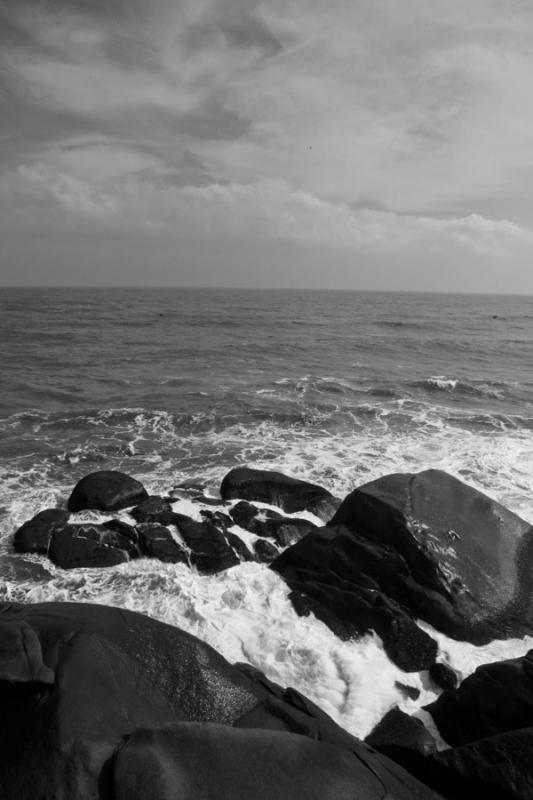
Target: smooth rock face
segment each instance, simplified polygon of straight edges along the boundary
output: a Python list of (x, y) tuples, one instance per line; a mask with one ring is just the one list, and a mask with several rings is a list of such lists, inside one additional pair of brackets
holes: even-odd
[(284, 578), (292, 590), (291, 599), (298, 613), (313, 613), (343, 639), (350, 639), (374, 629), (383, 640), (384, 647), (391, 660), (406, 671), (416, 671), (429, 668), (436, 658), (437, 650), (436, 642), (417, 626), (409, 612), (390, 596), (403, 580), (410, 580), (409, 570), (402, 557), (391, 548), (368, 540), (343, 527), (315, 529), (279, 556), (270, 566)]
[(124, 473), (116, 471), (99, 471), (89, 474), (80, 480), (75, 487), (68, 501), (68, 508), (72, 513), (86, 509), (94, 509), (104, 511), (112, 511), (136, 505), (149, 496), (140, 482)]
[(319, 486), (287, 476), (278, 472), (252, 469), (245, 467), (240, 467), (232, 470), (223, 479), (220, 492), (223, 500), (240, 499), (262, 502), (280, 507), (288, 513), (292, 513), (305, 510), (312, 512), (325, 521), (329, 519), (338, 507), (339, 501), (325, 489)]
[[(159, 727), (176, 720), (231, 724), (256, 705), (265, 693), (208, 646), (178, 629), (125, 610), (93, 605), (51, 603), (27, 606), (0, 605), (0, 660), (0, 674), (18, 680), (18, 684), (0, 681), (2, 712), (0, 723), (0, 783), (2, 800), (98, 800), (106, 796), (102, 769), (123, 737), (139, 727)], [(33, 641), (30, 657), (17, 642), (22, 630), (26, 642)], [(27, 681), (27, 690), (21, 694), (19, 683)]]
[(533, 629), (533, 529), (531, 525), (483, 494), (442, 471), (429, 470), (416, 474), (393, 474), (358, 488), (345, 499), (332, 520), (332, 525), (345, 527), (370, 541), (392, 548), (401, 556), (407, 567), (406, 579), (388, 588), (389, 594), (414, 614), (450, 636), (480, 644), (496, 637), (520, 636)]
[(423, 762), (424, 758), (436, 752), (436, 743), (421, 721), (403, 712), (396, 706), (387, 713), (365, 740), (369, 745), (405, 768), (416, 773), (416, 767)]
[(385, 787), (389, 800), (412, 800), (435, 797), (432, 792), (406, 773), (400, 773), (398, 768), (382, 764), (368, 752), (365, 759), (355, 756), (346, 750), (290, 733), (268, 730), (240, 730), (226, 726), (178, 723), (159, 730), (140, 730), (135, 732), (119, 752), (114, 763), (115, 800), (209, 800), (215, 797), (220, 800), (337, 800), (383, 800)]
[(69, 516), (68, 512), (60, 509), (47, 509), (40, 512), (34, 517), (22, 525), (14, 534), (14, 547), (16, 552), (47, 554), (52, 534), (55, 528), (66, 523)]
[(66, 569), (84, 567), (101, 567), (112, 566), (125, 562), (138, 555), (138, 550), (135, 544), (128, 538), (104, 525), (87, 523), (74, 525), (66, 525), (53, 531), (48, 554), (50, 558), (56, 565)]

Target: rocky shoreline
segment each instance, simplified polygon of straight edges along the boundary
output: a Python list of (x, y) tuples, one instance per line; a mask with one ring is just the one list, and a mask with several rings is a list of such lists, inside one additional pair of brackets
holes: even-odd
[[(0, 683), (5, 704), (0, 782), (6, 800), (43, 798), (203, 798), (217, 786), (217, 797), (285, 798), (382, 797), (384, 786), (392, 798), (471, 797), (532, 798), (533, 773), (524, 754), (533, 724), (533, 675), (531, 655), (480, 668), (456, 689), (457, 677), (440, 658), (436, 641), (417, 622), (425, 622), (452, 638), (476, 644), (532, 633), (532, 526), (486, 496), (442, 471), (390, 475), (358, 488), (342, 501), (321, 487), (277, 473), (241, 467), (233, 470), (222, 481), (219, 498), (207, 495), (196, 481), (182, 484), (163, 496), (150, 496), (142, 484), (124, 473), (104, 471), (85, 476), (74, 488), (65, 509), (45, 509), (14, 532), (15, 551), (43, 554), (61, 568), (113, 566), (140, 557), (187, 564), (201, 574), (215, 574), (251, 559), (266, 563), (290, 586), (292, 604), (299, 615), (314, 614), (344, 641), (375, 630), (392, 662), (408, 673), (424, 671), (445, 690), (427, 709), (449, 749), (437, 753), (437, 743), (420, 720), (392, 708), (363, 744), (345, 731), (299, 692), (273, 684), (251, 666), (232, 667), (206, 645), (180, 630), (134, 613), (81, 604), (1, 605)], [(169, 665), (176, 657), (168, 638), (219, 660), (210, 673), (214, 689), (206, 695), (203, 655), (185, 676)], [(172, 509), (181, 497), (199, 506), (201, 522)], [(111, 517), (101, 523), (78, 521), (76, 514), (93, 508)], [(191, 764), (207, 760), (213, 765), (196, 778)], [(128, 687), (115, 688), (126, 671)], [(233, 706), (235, 696), (249, 698), (243, 705)], [(115, 513), (127, 509), (127, 523)]]

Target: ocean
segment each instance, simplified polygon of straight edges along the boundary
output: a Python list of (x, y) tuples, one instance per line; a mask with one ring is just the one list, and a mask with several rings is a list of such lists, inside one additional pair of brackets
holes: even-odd
[[(26, 601), (71, 600), (105, 603), (132, 608), (184, 627), (217, 647), (231, 661), (250, 661), (281, 683), (297, 685), (352, 731), (363, 736), (394, 701), (412, 712), (414, 701), (399, 696), (395, 680), (421, 688), (419, 705), (435, 696), (423, 675), (405, 675), (389, 663), (376, 636), (344, 644), (314, 618), (299, 619), (291, 608), (284, 582), (264, 565), (246, 563), (213, 577), (197, 576), (182, 564), (168, 565), (144, 559), (106, 570), (60, 570), (40, 556), (14, 556), (10, 538), (17, 527), (43, 508), (64, 504), (79, 477), (99, 469), (119, 469), (141, 480), (151, 493), (165, 493), (187, 478), (197, 478), (215, 495), (225, 472), (239, 464), (274, 469), (321, 484), (340, 497), (361, 484), (391, 472), (441, 468), (490, 495), (528, 520), (533, 520), (533, 297), (338, 292), (169, 289), (2, 289), (0, 296), (0, 376), (0, 600)], [(464, 674), (495, 655), (523, 654), (533, 644), (529, 641), (497, 642), (484, 648), (452, 642), (437, 634), (444, 657)]]

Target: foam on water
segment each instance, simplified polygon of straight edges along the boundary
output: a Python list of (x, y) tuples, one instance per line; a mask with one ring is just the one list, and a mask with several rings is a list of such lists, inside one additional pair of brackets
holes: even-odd
[[(80, 569), (68, 571), (61, 570), (46, 562), (48, 581), (6, 582), (0, 589), (0, 600), (34, 602), (57, 601), (93, 602), (132, 609), (180, 627), (212, 645), (231, 662), (247, 662), (261, 669), (271, 679), (285, 686), (293, 686), (306, 694), (349, 731), (360, 737), (366, 736), (388, 710), (396, 704), (411, 715), (436, 698), (438, 691), (429, 681), (426, 673), (406, 674), (391, 663), (385, 654), (379, 637), (370, 634), (357, 641), (342, 642), (315, 616), (297, 617), (288, 597), (290, 591), (283, 580), (264, 565), (253, 563), (242, 564), (216, 576), (202, 576), (182, 564), (172, 565), (142, 558), (114, 568), (99, 570)], [(533, 644), (533, 638), (495, 642), (483, 648), (453, 641), (425, 626), (439, 643), (440, 657), (466, 677), (481, 663), (525, 654)], [(396, 682), (419, 689), (419, 700), (406, 699)], [(42, 561), (39, 557), (25, 557), (31, 562)]]

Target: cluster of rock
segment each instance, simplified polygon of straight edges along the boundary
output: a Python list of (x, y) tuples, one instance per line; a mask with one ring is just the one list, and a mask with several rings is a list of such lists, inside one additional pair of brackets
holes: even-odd
[[(43, 511), (15, 532), (15, 550), (45, 554), (61, 567), (113, 565), (140, 556), (190, 564), (203, 573), (215, 573), (252, 558), (267, 562), (289, 585), (294, 609), (303, 616), (312, 612), (344, 640), (376, 630), (391, 660), (406, 671), (428, 670), (445, 691), (429, 709), (449, 749), (437, 754), (435, 742), (420, 721), (392, 708), (368, 740), (381, 756), (345, 733), (302, 696), (275, 686), (249, 668), (205, 667), (209, 647), (194, 643), (194, 658), (175, 645), (186, 666), (169, 678), (175, 660), (168, 641), (193, 641), (182, 633), (150, 621), (132, 623), (128, 630), (140, 629), (137, 646), (147, 652), (142, 658), (112, 613), (65, 606), (6, 608), (4, 614), (7, 659), (3, 686), (9, 686), (9, 708), (21, 737), (21, 752), (51, 759), (50, 785), (61, 785), (76, 774), (76, 792), (36, 793), (38, 767), (24, 779), (16, 769), (5, 797), (136, 798), (209, 797), (214, 781), (221, 781), (217, 797), (281, 798), (378, 797), (435, 798), (432, 789), (453, 800), (475, 797), (533, 798), (533, 772), (528, 756), (533, 729), (533, 652), (520, 660), (482, 667), (457, 689), (453, 672), (437, 662), (438, 644), (418, 623), (420, 619), (453, 638), (476, 644), (533, 633), (533, 527), (503, 506), (444, 472), (431, 469), (417, 474), (390, 475), (356, 489), (341, 502), (321, 487), (275, 473), (238, 467), (223, 478), (219, 499), (201, 495), (197, 486), (185, 485), (178, 491), (200, 504), (202, 523), (172, 510), (177, 497), (150, 496), (139, 482), (119, 472), (95, 472), (76, 484), (67, 508)], [(108, 713), (91, 711), (76, 694), (74, 721), (58, 675), (68, 674), (71, 689), (84, 663), (93, 665), (86, 681), (111, 681), (107, 668), (129, 674), (110, 729), (71, 747), (61, 742), (39, 743), (51, 725), (60, 731), (65, 719), (65, 742), (76, 742), (77, 731), (91, 730), (94, 714), (102, 725)], [(114, 517), (101, 524), (70, 522), (70, 514), (87, 509), (111, 513), (126, 508), (135, 525)], [(81, 650), (65, 651), (54, 640), (63, 625), (78, 630)], [(136, 713), (124, 710), (145, 682), (150, 688)], [(426, 784), (413, 782), (383, 757), (390, 757)], [(297, 514), (312, 512), (324, 525), (318, 526)], [(194, 764), (202, 774), (198, 790), (194, 789)], [(14, 752), (7, 733), (3, 754)], [(174, 778), (163, 787), (158, 771)], [(247, 531), (254, 553), (238, 532)], [(218, 689), (205, 697), (212, 678)], [(66, 673), (61, 658), (74, 659)], [(20, 670), (25, 679), (13, 678), (10, 669)], [(248, 758), (255, 765), (252, 771), (242, 765)], [(199, 768), (207, 759), (214, 766), (209, 770)], [(257, 507), (256, 503), (278, 507), (281, 511)]]
[[(286, 547), (308, 533), (316, 525), (307, 519), (288, 517), (272, 509), (262, 510), (244, 499), (228, 508), (241, 487), (241, 497), (252, 495), (259, 502), (265, 497), (267, 502), (278, 505), (287, 512), (312, 509), (315, 514), (327, 514), (336, 507), (334, 498), (324, 489), (277, 473), (262, 473), (241, 468), (233, 470), (223, 481), (220, 499), (197, 493), (201, 487), (187, 483), (176, 488), (178, 496), (190, 498), (199, 505), (202, 523), (172, 510), (176, 496), (150, 496), (140, 482), (122, 472), (104, 471), (92, 473), (79, 481), (68, 500), (67, 509), (45, 509), (15, 531), (14, 544), (16, 552), (45, 554), (57, 565), (63, 568), (112, 566), (143, 556), (171, 563), (183, 562), (195, 567), (203, 574), (214, 574), (249, 559), (268, 563), (279, 555), (279, 547)], [(135, 526), (115, 517), (102, 523), (86, 522), (68, 522), (72, 513), (88, 510), (112, 513), (127, 508)], [(253, 553), (239, 535), (229, 529), (236, 525), (252, 533), (257, 537), (253, 544)], [(220, 507), (215, 510), (204, 506)]]

